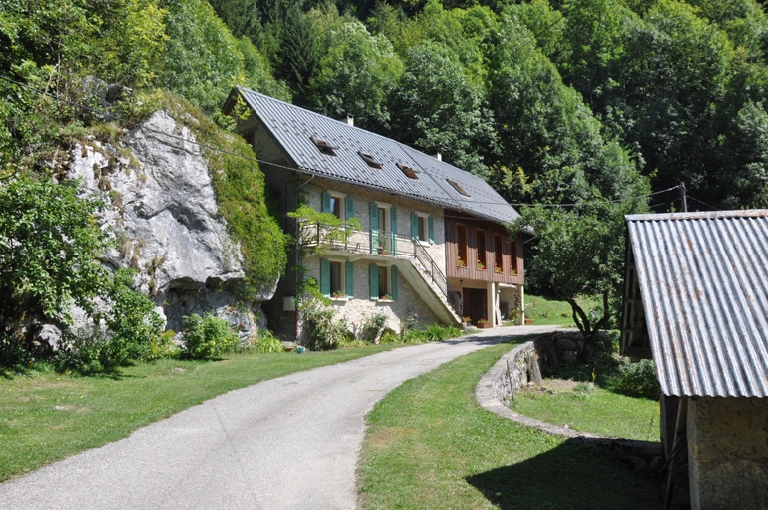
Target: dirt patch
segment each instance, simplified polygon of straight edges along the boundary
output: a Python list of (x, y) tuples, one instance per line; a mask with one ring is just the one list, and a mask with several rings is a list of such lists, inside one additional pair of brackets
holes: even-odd
[(409, 436), (415, 434), (415, 430), (399, 427), (389, 427), (373, 433), (367, 441), (371, 448), (378, 448), (385, 447), (398, 440), (403, 437)]
[(540, 392), (563, 393), (572, 392), (576, 386), (581, 383), (575, 381), (559, 379), (545, 379), (541, 385), (522, 387), (520, 391), (536, 392)]

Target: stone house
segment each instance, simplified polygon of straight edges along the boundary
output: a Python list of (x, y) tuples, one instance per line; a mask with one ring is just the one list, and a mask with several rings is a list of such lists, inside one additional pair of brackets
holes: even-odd
[[(705, 510), (735, 508), (768, 509), (768, 258), (768, 210), (626, 216), (627, 246), (621, 345), (622, 354), (635, 358), (653, 358), (661, 391), (661, 435), (669, 465), (687, 462), (691, 508)], [(667, 502), (674, 484), (670, 476), (667, 485)]]
[[(237, 130), (254, 148), (267, 185), (277, 205), (285, 232), (295, 237), (296, 244), (290, 254), (287, 275), (279, 282), (275, 298), (262, 306), (268, 316), (280, 317), (282, 337), (301, 338), (301, 325), (293, 302), (300, 279), (312, 276), (354, 335), (358, 334), (367, 317), (383, 311), (388, 317), (387, 327), (397, 332), (407, 318), (421, 324), (438, 323), (460, 325), (464, 319), (493, 326), (522, 309), (523, 293), (522, 236), (511, 236), (504, 225), (520, 215), (484, 180), (391, 139), (354, 127), (352, 119), (338, 121), (243, 88), (233, 90), (223, 111), (228, 114), (236, 108), (247, 112), (239, 117)], [(354, 218), (360, 226), (336, 240), (327, 241), (325, 227), (287, 217), (301, 204), (335, 216), (345, 225)]]

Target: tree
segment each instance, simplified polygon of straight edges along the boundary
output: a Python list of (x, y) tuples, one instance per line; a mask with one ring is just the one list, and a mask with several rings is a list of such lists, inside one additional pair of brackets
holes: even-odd
[[(571, 210), (537, 207), (522, 209), (520, 218), (510, 227), (510, 231), (516, 232), (525, 225), (534, 229), (536, 240), (531, 249), (532, 257), (527, 263), (526, 280), (553, 293), (557, 298), (565, 300), (571, 305), (573, 319), (585, 340), (584, 360), (589, 361), (594, 352), (597, 332), (607, 326), (616, 314), (616, 303), (621, 295), (625, 251), (624, 244), (624, 214), (646, 211), (645, 199), (637, 199), (618, 204), (605, 203), (597, 205), (584, 205)], [(602, 297), (602, 310), (584, 310), (575, 299), (581, 295), (596, 295)]]
[(403, 64), (394, 52), (392, 45), (386, 38), (380, 35), (372, 36), (361, 22), (353, 21), (342, 24), (340, 29), (329, 34), (329, 49), (319, 63), (319, 71), (312, 84), (314, 104), (319, 112), (328, 116), (339, 118), (347, 112), (355, 115), (357, 124), (362, 127), (385, 126), (390, 118), (387, 104), (387, 100), (403, 70)]
[(437, 43), (426, 42), (409, 50), (406, 56), (405, 70), (390, 102), (392, 116), (391, 135), (399, 140), (428, 152), (440, 151), (447, 161), (465, 170), (482, 177), (489, 175), (484, 162), (485, 155), (495, 153), (496, 143), (492, 113), (484, 104), (484, 90), (471, 82), (460, 63), (449, 49)]
[(71, 322), (70, 307), (75, 304), (89, 311), (93, 310), (92, 299), (106, 290), (108, 279), (106, 270), (96, 259), (109, 245), (98, 227), (94, 215), (103, 205), (97, 198), (78, 198), (79, 187), (75, 185), (60, 185), (45, 176), (37, 179), (23, 175), (17, 177), (9, 177), (0, 187), (0, 303), (0, 333), (6, 333), (18, 327), (26, 317), (43, 316), (48, 319), (61, 321), (65, 324)]
[(278, 78), (286, 82), (294, 96), (294, 103), (306, 106), (309, 102), (309, 84), (316, 74), (320, 57), (319, 46), (316, 33), (312, 22), (301, 10), (299, 3), (293, 3), (287, 10), (285, 19), (277, 37), (279, 43), (275, 65), (275, 71)]
[(611, 199), (620, 195), (637, 180), (636, 164), (618, 141), (605, 135), (603, 127), (577, 92), (563, 83), (556, 68), (537, 48), (531, 33), (514, 18), (507, 18), (503, 24), (499, 41), (493, 55), (489, 99), (495, 114), (496, 127), (501, 147), (493, 172), (493, 182), (499, 192), (513, 202), (532, 203), (573, 203), (605, 197)]

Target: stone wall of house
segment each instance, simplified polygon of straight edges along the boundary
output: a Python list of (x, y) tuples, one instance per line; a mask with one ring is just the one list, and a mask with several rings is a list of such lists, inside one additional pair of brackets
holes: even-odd
[(718, 398), (704, 397), (691, 399), (688, 406), (687, 426), (690, 482), (691, 507), (700, 510), (721, 510), (739, 508), (756, 510), (768, 508), (768, 398)]
[[(398, 235), (410, 237), (411, 225), (410, 220), (412, 212), (427, 214), (433, 218), (434, 234), (434, 244), (422, 243), (427, 252), (444, 274), (445, 272), (445, 235), (444, 212), (442, 208), (396, 196), (388, 195), (359, 187), (316, 179), (303, 189), (305, 203), (317, 211), (321, 210), (321, 193), (330, 192), (352, 197), (355, 201), (355, 215), (365, 232), (370, 232), (370, 218), (369, 203), (374, 202), (386, 204), (396, 209), (397, 217)], [(389, 224), (384, 230), (389, 230)]]
[[(398, 273), (398, 299), (391, 301), (370, 300), (369, 265), (368, 261), (359, 260), (354, 263), (354, 295), (350, 298), (332, 299), (332, 305), (336, 311), (337, 318), (345, 320), (349, 326), (349, 331), (359, 338), (365, 323), (372, 315), (384, 312), (389, 318), (386, 327), (395, 332), (399, 332), (404, 320), (415, 315), (419, 328), (440, 321), (407, 280), (403, 277), (402, 273)], [(309, 276), (319, 279), (320, 268), (319, 257), (315, 256), (303, 259)], [(411, 263), (406, 260), (402, 263)]]

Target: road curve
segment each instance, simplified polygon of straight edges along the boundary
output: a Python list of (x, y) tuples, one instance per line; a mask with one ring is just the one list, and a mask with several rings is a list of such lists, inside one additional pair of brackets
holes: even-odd
[(364, 417), (378, 400), (408, 379), (427, 372), (448, 361), (516, 335), (544, 332), (553, 328), (524, 326), (497, 328), (456, 340), (401, 348), (355, 360), (274, 379), (228, 393), (134, 432), (127, 438), (50, 465), (28, 475), (0, 484), (0, 509), (66, 510), (109, 509), (355, 509), (355, 468), (365, 429)]

